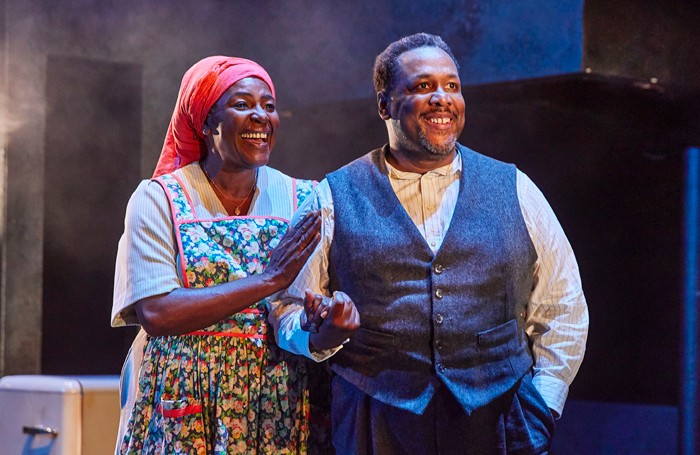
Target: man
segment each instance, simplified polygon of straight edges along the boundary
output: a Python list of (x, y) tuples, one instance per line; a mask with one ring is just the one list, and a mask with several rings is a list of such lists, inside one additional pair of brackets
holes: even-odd
[[(530, 180), (513, 166), (482, 156), (456, 142), (464, 126), (464, 107), (457, 64), (448, 46), (438, 37), (419, 33), (393, 43), (375, 59), (375, 82), (379, 112), (387, 127), (389, 144), (328, 175), (295, 217), (320, 208), (323, 219), (321, 243), (288, 293), (291, 299), (304, 299), (309, 319), (326, 316), (317, 333), (301, 332), (299, 305), (289, 304), (277, 307), (280, 346), (319, 360), (328, 358), (337, 375), (333, 381), (333, 438), (338, 454), (456, 453), (461, 454), (548, 454), (555, 416), (561, 415), (568, 388), (582, 361), (587, 333), (588, 315), (575, 258), (560, 226), (543, 196)], [(329, 296), (335, 290), (334, 297), (322, 303), (314, 294)]]

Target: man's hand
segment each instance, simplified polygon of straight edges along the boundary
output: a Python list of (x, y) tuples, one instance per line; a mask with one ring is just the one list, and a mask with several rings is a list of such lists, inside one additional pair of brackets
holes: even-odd
[(307, 330), (311, 331), (310, 342), (312, 350), (322, 350), (335, 348), (351, 337), (360, 325), (359, 314), (353, 302), (345, 293), (336, 291), (331, 299), (313, 294), (310, 290), (306, 290), (304, 303), (308, 324)]
[(304, 309), (306, 317), (306, 322), (301, 326), (302, 330), (314, 333), (318, 333), (319, 328), (328, 313), (328, 310), (331, 304), (331, 299), (327, 297), (319, 295), (315, 295), (308, 289), (305, 290)]

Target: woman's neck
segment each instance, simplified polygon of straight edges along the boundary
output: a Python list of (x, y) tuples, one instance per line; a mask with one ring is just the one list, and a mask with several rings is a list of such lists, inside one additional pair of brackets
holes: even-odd
[(200, 162), (200, 166), (210, 181), (213, 182), (213, 186), (217, 192), (221, 192), (225, 198), (235, 200), (241, 200), (248, 197), (252, 193), (251, 189), (255, 186), (257, 178), (257, 169), (247, 169), (235, 168), (228, 166), (225, 169), (221, 160), (210, 159), (211, 154), (206, 158)]

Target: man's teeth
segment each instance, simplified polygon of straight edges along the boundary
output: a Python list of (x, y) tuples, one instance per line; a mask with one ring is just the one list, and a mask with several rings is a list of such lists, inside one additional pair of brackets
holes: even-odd
[(451, 123), (451, 119), (447, 118), (431, 118), (428, 120), (432, 123), (442, 124)]
[(268, 137), (268, 133), (243, 133), (242, 135), (241, 133), (241, 137), (245, 139), (265, 139)]

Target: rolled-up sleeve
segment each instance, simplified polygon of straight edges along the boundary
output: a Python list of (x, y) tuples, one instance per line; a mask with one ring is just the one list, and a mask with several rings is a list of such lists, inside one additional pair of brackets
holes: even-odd
[(538, 256), (535, 268), (534, 285), (527, 311), (526, 330), (530, 338), (535, 362), (533, 383), (551, 409), (561, 416), (570, 385), (578, 371), (584, 357), (589, 322), (587, 305), (582, 288), (578, 265), (570, 244), (550, 206), (541, 192), (525, 174), (518, 172), (518, 195), (523, 216)]
[(337, 352), (342, 346), (333, 349), (315, 352), (311, 352), (309, 348), (309, 332), (303, 331), (300, 326), (305, 322), (305, 313), (303, 309), (303, 297), (306, 289), (310, 289), (314, 294), (329, 296), (328, 255), (332, 241), (333, 231), (333, 204), (330, 188), (324, 178), (304, 202), (295, 214), (291, 222), (293, 226), (311, 211), (320, 210), (322, 219), (321, 232), (321, 240), (295, 280), (289, 288), (268, 299), (268, 303), (270, 310), (268, 320), (273, 326), (277, 342), (280, 347), (295, 354), (303, 355), (318, 362), (325, 360)]

